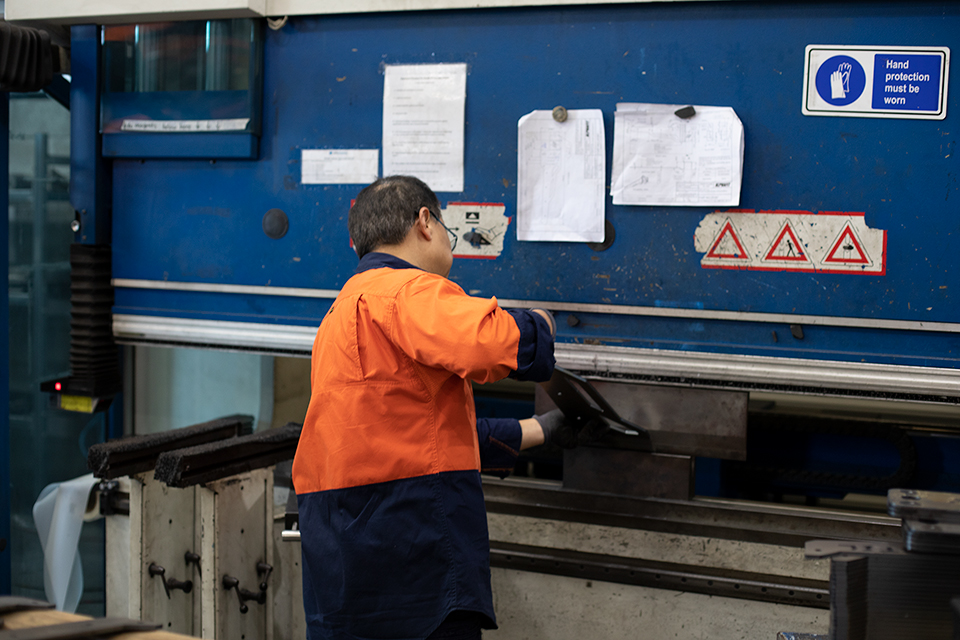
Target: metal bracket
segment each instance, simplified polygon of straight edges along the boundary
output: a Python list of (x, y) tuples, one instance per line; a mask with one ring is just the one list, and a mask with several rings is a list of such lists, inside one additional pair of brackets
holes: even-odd
[(98, 485), (97, 489), (100, 495), (100, 512), (102, 516), (121, 515), (130, 515), (129, 494), (120, 490), (120, 483), (116, 480), (110, 480), (108, 481), (103, 481)]

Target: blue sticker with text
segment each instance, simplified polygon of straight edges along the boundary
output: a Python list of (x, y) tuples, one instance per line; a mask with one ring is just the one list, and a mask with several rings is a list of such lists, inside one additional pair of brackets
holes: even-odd
[(939, 108), (940, 100), (941, 71), (942, 56), (936, 55), (908, 54), (877, 54), (875, 57), (872, 108), (879, 109), (914, 111), (935, 111)]

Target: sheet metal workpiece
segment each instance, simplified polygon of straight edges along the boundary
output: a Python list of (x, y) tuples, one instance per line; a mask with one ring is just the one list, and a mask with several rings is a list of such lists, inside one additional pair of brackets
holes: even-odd
[[(694, 495), (693, 455), (744, 461), (746, 453), (747, 393), (705, 390), (583, 378), (567, 374), (562, 390), (555, 378), (535, 389), (536, 413), (541, 414), (564, 402), (564, 413), (572, 412), (582, 422), (599, 417), (609, 425), (635, 426), (639, 433), (633, 434), (623, 427), (603, 429), (596, 420), (585, 425), (580, 437), (581, 446), (564, 451), (564, 487), (570, 489), (662, 498), (687, 499)], [(573, 401), (560, 393), (575, 396)]]
[[(644, 427), (649, 435), (653, 452), (738, 460), (746, 460), (747, 408), (748, 394), (744, 392), (696, 389), (681, 387), (649, 385), (596, 379), (590, 379), (592, 385), (624, 419)], [(622, 446), (629, 446), (628, 439), (617, 434), (610, 434), (611, 441)]]
[(960, 494), (908, 489), (891, 489), (888, 493), (888, 511), (892, 516), (903, 518), (903, 530), (904, 542), (907, 550), (923, 553), (960, 555)]
[(892, 516), (907, 519), (930, 520), (938, 522), (960, 524), (960, 494), (909, 489), (894, 488), (888, 491), (888, 513)]
[[(749, 395), (745, 392), (697, 389), (587, 378), (593, 390), (602, 396), (620, 418), (643, 429), (649, 439), (641, 439), (610, 430), (593, 444), (610, 448), (649, 450), (653, 452), (737, 460), (746, 460), (747, 403)], [(539, 384), (535, 391), (536, 413), (543, 413), (557, 406)]]
[(871, 541), (836, 541), (812, 540), (805, 545), (807, 558), (831, 557), (831, 640), (900, 640), (904, 638), (950, 638), (953, 630), (953, 615), (950, 602), (951, 597), (960, 591), (960, 556), (942, 555), (910, 552), (899, 542), (879, 543)]
[(911, 552), (956, 555), (960, 555), (960, 524), (937, 522), (927, 522), (917, 519), (906, 519), (903, 524), (904, 542), (906, 549)]

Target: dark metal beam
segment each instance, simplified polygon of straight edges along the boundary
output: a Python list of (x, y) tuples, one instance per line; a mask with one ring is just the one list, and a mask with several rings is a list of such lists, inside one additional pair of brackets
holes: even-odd
[(901, 524), (899, 519), (881, 515), (871, 515), (821, 509), (763, 504), (745, 501), (704, 499), (683, 500), (621, 496), (611, 494), (563, 489), (560, 485), (485, 478), (483, 482), (486, 506), (489, 512), (653, 531), (798, 547), (812, 539), (824, 539), (893, 541), (901, 538)]
[(715, 568), (663, 562), (513, 544), (491, 541), (491, 566), (547, 574), (695, 593), (826, 609), (829, 608), (829, 582)]

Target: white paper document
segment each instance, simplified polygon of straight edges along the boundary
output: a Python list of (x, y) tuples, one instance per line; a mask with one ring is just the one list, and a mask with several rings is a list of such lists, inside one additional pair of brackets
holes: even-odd
[(518, 241), (561, 241), (600, 242), (604, 241), (605, 145), (603, 120), (601, 110), (568, 110), (566, 122), (556, 122), (548, 110), (531, 112), (520, 119), (518, 125)]
[(383, 107), (383, 176), (400, 174), (416, 176), (428, 184), (434, 191), (451, 192), (463, 192), (464, 121), (467, 67), (465, 63), (451, 64), (389, 65), (385, 68)]
[(379, 149), (303, 149), (301, 155), (301, 184), (368, 184), (379, 178)]
[(615, 115), (613, 162), (611, 193), (614, 205), (733, 206), (740, 204), (744, 143), (743, 125), (731, 107), (694, 106), (695, 115), (687, 119), (680, 118), (674, 113), (686, 105), (619, 103)]

